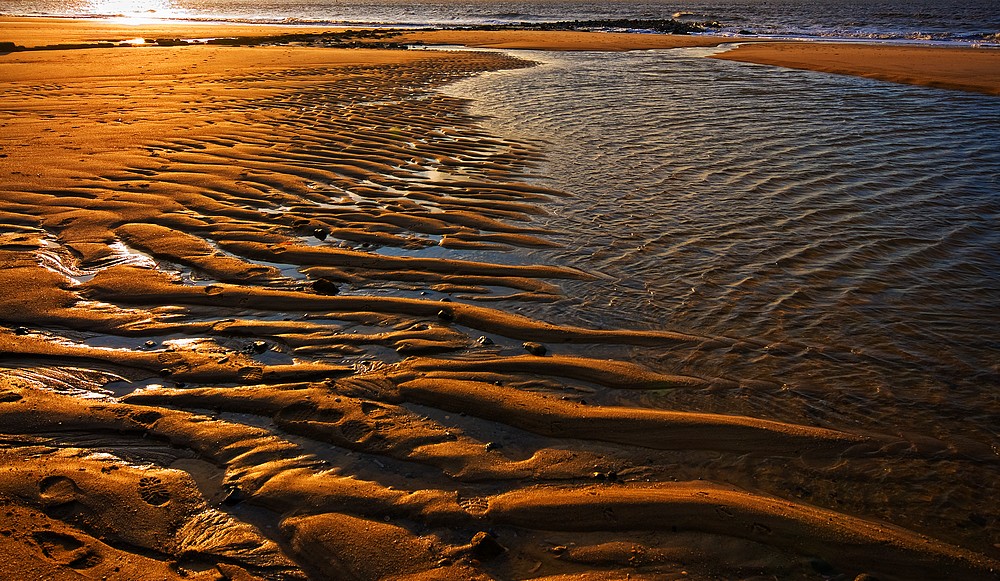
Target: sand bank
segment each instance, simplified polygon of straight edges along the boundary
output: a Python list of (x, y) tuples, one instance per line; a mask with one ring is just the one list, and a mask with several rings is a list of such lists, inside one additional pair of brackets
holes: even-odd
[(715, 56), (722, 59), (857, 76), (893, 82), (1000, 95), (1000, 49), (849, 44), (845, 43), (797, 43), (759, 43), (742, 45), (735, 49)]
[[(822, 424), (670, 408), (670, 392), (755, 387), (739, 378), (690, 376), (640, 365), (626, 357), (632, 348), (673, 356), (701, 348), (755, 350), (728, 338), (660, 330), (596, 329), (528, 317), (527, 302), (561, 300), (560, 282), (595, 276), (569, 266), (524, 259), (524, 250), (552, 246), (543, 223), (548, 198), (568, 195), (523, 179), (540, 152), (532, 144), (486, 134), (462, 102), (433, 91), (444, 83), (483, 71), (528, 66), (523, 61), (492, 53), (202, 47), (22, 52), (0, 56), (0, 408), (0, 577), (172, 579), (622, 579), (856, 576), (990, 579), (1000, 566), (981, 542), (952, 531), (943, 540), (887, 523), (823, 485), (839, 467), (905, 461), (965, 462), (989, 458), (891, 434), (859, 433)], [(615, 360), (594, 354), (603, 348), (623, 355)]]
[(293, 26), (180, 22), (176, 23), (122, 19), (117, 20), (5, 17), (0, 17), (0, 42), (10, 42), (27, 47), (76, 43), (119, 42), (137, 38), (154, 39), (168, 38), (201, 39), (227, 37), (272, 35), (292, 33), (317, 33), (339, 30), (332, 27)]

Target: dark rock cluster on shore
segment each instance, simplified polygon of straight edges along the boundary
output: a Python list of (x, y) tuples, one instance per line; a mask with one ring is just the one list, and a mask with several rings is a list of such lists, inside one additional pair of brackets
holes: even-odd
[(582, 20), (532, 23), (526, 22), (514, 24), (479, 26), (469, 28), (475, 30), (532, 30), (555, 31), (582, 31), (598, 29), (617, 29), (629, 31), (649, 31), (667, 34), (686, 34), (704, 32), (709, 28), (720, 28), (720, 24), (716, 22), (696, 23), (690, 23), (669, 19), (610, 19), (608, 20)]

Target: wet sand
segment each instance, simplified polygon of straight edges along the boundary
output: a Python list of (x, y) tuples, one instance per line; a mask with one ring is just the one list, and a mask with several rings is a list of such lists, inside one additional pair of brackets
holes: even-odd
[(12, 42), (18, 45), (28, 47), (76, 43), (117, 42), (138, 38), (152, 39), (171, 38), (200, 39), (243, 36), (272, 35), (286, 33), (319, 33), (339, 29), (328, 27), (203, 23), (172, 23), (160, 21), (145, 21), (137, 19), (121, 19), (117, 20), (7, 17), (0, 16), (0, 42)]
[(721, 59), (856, 76), (892, 82), (1000, 95), (1000, 49), (849, 44), (843, 43), (799, 43), (759, 43), (742, 45), (733, 50), (713, 56)]
[(704, 579), (766, 575), (805, 579), (871, 573), (882, 579), (937, 578), (992, 579), (1000, 564), (978, 547), (968, 548), (861, 515), (729, 482), (722, 473), (697, 468), (720, 457), (735, 465), (766, 459), (799, 466), (950, 453), (889, 434), (852, 432), (754, 417), (601, 404), (604, 395), (624, 390), (714, 389), (732, 379), (681, 376), (592, 354), (595, 348), (618, 345), (666, 351), (677, 345), (736, 345), (734, 340), (661, 330), (593, 329), (523, 315), (523, 305), (560, 298), (560, 281), (596, 276), (565, 265), (523, 262), (518, 250), (552, 246), (539, 222), (549, 198), (567, 194), (525, 181), (524, 173), (541, 154), (532, 144), (488, 136), (462, 102), (433, 91), (443, 83), (479, 72), (530, 65), (496, 53), (201, 47), (20, 52), (0, 57), (0, 417), (0, 578), (255, 579)]

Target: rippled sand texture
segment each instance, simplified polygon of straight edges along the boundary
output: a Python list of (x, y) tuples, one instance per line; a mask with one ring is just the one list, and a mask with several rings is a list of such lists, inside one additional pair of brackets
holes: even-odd
[(431, 92), (443, 83), (475, 72), (527, 64), (499, 55), (189, 48), (21, 55), (3, 62), (0, 234), (0, 511), (0, 578), (256, 579), (623, 579), (747, 577), (817, 578), (872, 572), (883, 578), (995, 578), (997, 562), (982, 554), (886, 524), (765, 492), (727, 485), (726, 469), (746, 474), (757, 461), (799, 467), (949, 453), (880, 434), (848, 432), (756, 418), (598, 403), (617, 391), (709, 390), (729, 385), (719, 379), (670, 375), (629, 362), (587, 357), (594, 346), (625, 345), (660, 351), (676, 346), (724, 348), (728, 340), (673, 333), (556, 326), (517, 312), (560, 296), (559, 282), (592, 276), (570, 267), (520, 263), (521, 249), (550, 246), (549, 233), (532, 221), (558, 193), (520, 180), (538, 151), (482, 133), (459, 100)]

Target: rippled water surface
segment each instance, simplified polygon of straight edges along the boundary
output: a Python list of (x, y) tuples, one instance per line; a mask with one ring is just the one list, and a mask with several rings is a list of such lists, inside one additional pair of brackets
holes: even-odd
[(744, 339), (748, 349), (665, 355), (656, 363), (681, 371), (741, 378), (745, 386), (729, 399), (685, 402), (690, 405), (810, 421), (921, 433), (947, 439), (962, 433), (996, 447), (1000, 388), (1000, 231), (1000, 151), (996, 146), (1000, 114), (997, 98), (703, 58), (705, 50), (617, 54), (531, 54), (542, 66), (463, 81), (451, 91), (476, 98), (476, 109), (498, 133), (541, 140), (549, 161), (538, 172), (550, 184), (573, 194), (552, 208), (549, 224), (563, 233), (560, 261), (604, 274), (606, 279), (567, 287), (571, 299), (551, 307), (550, 318), (581, 319), (592, 325), (668, 329)]

